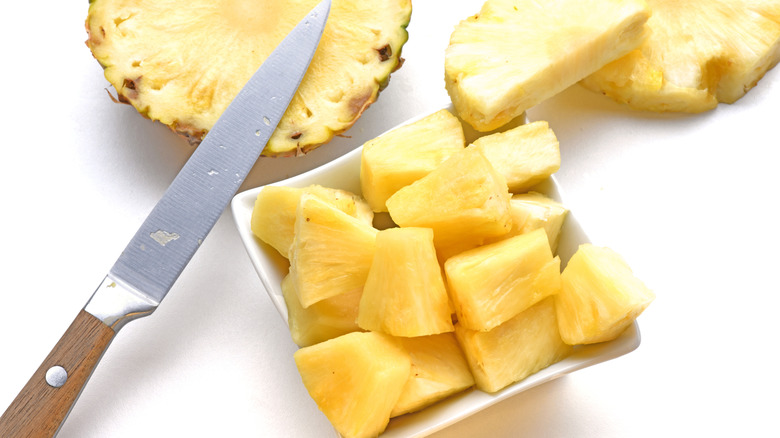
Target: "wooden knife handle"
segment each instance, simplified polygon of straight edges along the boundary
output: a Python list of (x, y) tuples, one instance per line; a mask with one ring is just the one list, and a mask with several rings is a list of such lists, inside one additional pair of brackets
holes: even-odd
[[(35, 438), (52, 437), (56, 434), (114, 336), (116, 331), (82, 309), (79, 314), (47, 357), (5, 412), (0, 419), (0, 438)], [(47, 372), (51, 372), (49, 379), (56, 387), (47, 382)], [(62, 370), (58, 366), (63, 368), (67, 375), (64, 383)]]

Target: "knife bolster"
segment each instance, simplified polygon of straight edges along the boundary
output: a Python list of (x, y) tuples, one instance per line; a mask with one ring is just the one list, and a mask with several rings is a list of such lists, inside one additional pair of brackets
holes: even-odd
[(117, 332), (127, 323), (135, 319), (149, 315), (156, 309), (159, 303), (121, 281), (108, 274), (83, 309)]

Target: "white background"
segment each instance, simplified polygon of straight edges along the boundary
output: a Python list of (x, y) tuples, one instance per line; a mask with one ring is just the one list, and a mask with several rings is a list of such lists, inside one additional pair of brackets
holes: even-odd
[[(631, 111), (577, 85), (528, 112), (532, 120), (548, 120), (560, 140), (563, 163), (558, 175), (574, 213), (597, 244), (610, 246), (625, 256), (637, 274), (657, 293), (657, 299), (639, 319), (643, 345), (628, 355), (535, 388), (440, 432), (436, 437), (569, 437), (764, 436), (775, 433), (780, 387), (776, 358), (780, 229), (777, 225), (780, 145), (780, 69), (774, 69), (740, 101), (701, 115), (660, 115)], [(101, 69), (84, 44), (87, 1), (9, 2), (0, 18), (2, 117), (0, 285), (0, 409), (5, 409), (88, 299), (136, 229), (192, 151), (187, 144), (164, 127), (109, 99)], [(126, 326), (117, 336), (60, 433), (61, 438), (208, 436), (235, 437), (319, 437), (331, 430), (301, 384), (292, 359), (295, 348), (282, 321), (262, 289), (239, 240), (229, 212), (225, 213), (156, 314)], [(479, 10), (482, 1), (437, 2), (415, 1), (403, 68), (394, 74), (387, 89), (348, 134), (352, 136), (301, 159), (261, 160), (243, 188), (249, 188), (308, 169), (411, 117), (437, 110), (449, 103), (443, 84), (443, 54), (454, 24)]]

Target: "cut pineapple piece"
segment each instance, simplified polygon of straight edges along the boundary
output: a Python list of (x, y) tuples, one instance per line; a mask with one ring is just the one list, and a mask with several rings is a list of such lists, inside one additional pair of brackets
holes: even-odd
[(307, 308), (320, 300), (361, 289), (365, 283), (373, 258), (375, 245), (376, 229), (341, 211), (316, 196), (309, 194), (303, 194), (299, 202), (294, 229), (295, 237), (290, 249), (290, 273), (296, 294), (303, 307)]
[(500, 173), (506, 178), (510, 192), (518, 193), (528, 189), (549, 177), (560, 168), (561, 160), (558, 140), (546, 121), (538, 121), (528, 124), (519, 126), (507, 131), (484, 136), (474, 141), (473, 146), (481, 149), (485, 156), (496, 169)]
[[(104, 69), (105, 77), (116, 89), (120, 101), (130, 103), (144, 116), (163, 123), (195, 144), (199, 143), (227, 106), (255, 71), (296, 24), (317, 4), (319, 0), (286, 1), (272, 0), (200, 0), (178, 1), (137, 0), (92, 0), (90, 4), (86, 25), (89, 36), (87, 45)], [(391, 72), (400, 66), (401, 50), (408, 37), (406, 29), (411, 13), (411, 2), (407, 0), (334, 0), (320, 43), (300, 87), (264, 151), (263, 155), (291, 155), (313, 149), (349, 128), (377, 97), (379, 91), (387, 84)]]
[(466, 251), (448, 259), (445, 264), (445, 270), (459, 324), (472, 330), (487, 331), (501, 324), (543, 299), (558, 292), (561, 286), (560, 271), (560, 258), (553, 258), (544, 229), (538, 229), (531, 232)]
[(607, 64), (636, 48), (645, 37), (644, 24), (651, 13), (643, 0), (552, 0), (543, 2), (532, 0), (487, 0), (480, 13), (461, 22), (455, 29), (445, 53), (445, 72), (446, 88), (460, 117), (480, 131), (489, 131), (504, 125), (531, 107), (556, 94)]
[(654, 293), (650, 290), (636, 277), (621, 256), (609, 248), (583, 244), (571, 258), (561, 276), (562, 285), (561, 292), (555, 297), (561, 336), (570, 345), (587, 344), (608, 341), (616, 338), (639, 316), (655, 297)]
[(490, 243), (520, 234), (524, 234), (542, 227), (546, 232), (552, 253), (556, 254), (561, 229), (569, 210), (561, 204), (537, 192), (527, 192), (529, 193), (515, 194), (510, 200), (510, 205), (512, 220), (512, 228), (507, 235), (490, 241)]
[(509, 211), (509, 194), (505, 178), (495, 170), (479, 149), (466, 148), (452, 156), (431, 173), (410, 185), (401, 189), (388, 199), (387, 206), (393, 221), (403, 227), (424, 227), (433, 229), (435, 245), (441, 260), (463, 250), (480, 245), (487, 238), (506, 234), (511, 228), (511, 219)]
[(396, 404), (391, 413), (391, 417), (397, 416), (417, 411), (443, 399), (473, 386), (475, 382), (463, 353), (453, 333), (444, 333), (436, 335), (410, 338), (398, 338), (411, 357), (411, 369), (410, 376)]
[(390, 414), (408, 380), (411, 368), (410, 356), (398, 341), (387, 335), (371, 332), (355, 332), (295, 351), (294, 358), (305, 387), (320, 409), (340, 434), (346, 438), (376, 437), (384, 430), (389, 422)]
[(254, 205), (251, 220), (251, 229), (256, 237), (275, 248), (282, 255), (286, 258), (294, 237), (294, 231), (295, 215), (300, 198), (303, 193), (310, 193), (333, 205), (348, 214), (358, 218), (371, 226), (373, 219), (373, 213), (365, 200), (354, 194), (343, 190), (328, 188), (317, 185), (313, 185), (305, 188), (300, 188), (276, 186), (265, 186), (259, 193)]
[(712, 109), (720, 102), (733, 103), (754, 86), (780, 59), (780, 4), (777, 0), (765, 1), (741, 0), (691, 0), (682, 2), (666, 0), (646, 0), (654, 13), (647, 23), (652, 32), (641, 46), (627, 55), (609, 64), (581, 82), (588, 88), (606, 94), (617, 102), (624, 103), (635, 109), (657, 111), (701, 112)]
[(478, 389), (490, 393), (498, 391), (515, 382), (519, 381), (540, 370), (565, 358), (574, 348), (562, 342), (558, 329), (553, 298), (549, 297), (488, 332), (470, 330), (458, 323), (455, 332), (457, 338), (464, 351)]
[(463, 130), (460, 121), (447, 110), (441, 110), (415, 122), (393, 130), (364, 144), (361, 157), (360, 177), (362, 193), (375, 212), (387, 211), (386, 202), (389, 197), (402, 187), (406, 186), (428, 174), (455, 152), (463, 149), (465, 143)]
[(306, 308), (301, 305), (295, 292), (292, 282), (292, 276), (286, 275), (281, 284), (281, 288), (288, 313), (288, 325), (293, 341), (300, 347), (305, 347), (352, 332), (361, 331), (357, 323), (358, 308), (361, 296), (361, 290), (359, 289), (319, 301)]
[(392, 228), (379, 231), (376, 237), (376, 248), (373, 260), (363, 292), (359, 307), (358, 324), (363, 329), (382, 332), (396, 336), (422, 336), (454, 331), (447, 294), (433, 243), (433, 231), (428, 228), (411, 228)]

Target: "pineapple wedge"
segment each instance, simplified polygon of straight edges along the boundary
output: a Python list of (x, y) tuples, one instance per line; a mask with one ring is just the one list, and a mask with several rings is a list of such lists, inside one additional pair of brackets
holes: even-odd
[(293, 355), (304, 385), (312, 398), (338, 432), (346, 438), (376, 437), (386, 428), (393, 410), (409, 378), (411, 367), (410, 355), (397, 340), (387, 335), (371, 332), (355, 332), (314, 345), (299, 349)]
[[(226, 1), (202, 0), (173, 1), (145, 0), (91, 0), (86, 21), (88, 36), (87, 45), (104, 70), (105, 78), (115, 87), (119, 101), (132, 104), (143, 117), (159, 121), (197, 145), (255, 71), (298, 22), (317, 4), (319, 0), (282, 1), (278, 0)], [(391, 73), (401, 66), (401, 51), (408, 38), (407, 30), (412, 8), (411, 0), (334, 0), (319, 46), (297, 92), (264, 150), (263, 155), (296, 155), (318, 147), (352, 126), (388, 83)]]
[(552, 253), (556, 255), (561, 229), (569, 210), (561, 204), (537, 192), (527, 192), (529, 193), (515, 194), (510, 200), (510, 208), (512, 220), (512, 228), (508, 234), (499, 238), (490, 240), (489, 243), (529, 232), (542, 227), (546, 232)]
[(581, 82), (587, 88), (606, 94), (614, 100), (639, 110), (684, 112), (697, 113), (715, 108), (719, 102), (733, 103), (751, 89), (780, 59), (780, 0), (690, 0), (682, 2), (665, 0), (646, 0), (654, 13), (647, 23), (652, 32), (641, 46), (627, 55), (605, 66)]
[(362, 193), (373, 210), (377, 212), (387, 211), (386, 202), (389, 197), (402, 187), (406, 186), (428, 174), (454, 153), (464, 148), (465, 143), (463, 130), (460, 121), (447, 110), (441, 110), (417, 121), (393, 130), (365, 143), (361, 157), (360, 178)]
[(317, 302), (327, 298), (361, 289), (365, 283), (373, 258), (377, 230), (311, 194), (303, 194), (299, 202), (294, 229), (294, 240), (289, 253), (291, 281), (301, 305), (306, 308)]
[(509, 194), (505, 178), (497, 172), (479, 149), (466, 148), (452, 156), (429, 174), (408, 186), (397, 191), (386, 203), (391, 217), (395, 223), (403, 227), (423, 227), (433, 229), (435, 246), (441, 260), (466, 249), (481, 245), (486, 238), (504, 235), (511, 229), (511, 218), (509, 210)]
[(292, 277), (288, 275), (282, 280), (281, 289), (288, 313), (288, 327), (293, 341), (300, 347), (310, 346), (342, 335), (361, 330), (356, 322), (362, 290), (358, 289), (319, 301), (306, 308), (301, 305), (295, 292), (292, 282)]
[(522, 125), (504, 132), (495, 133), (481, 137), (475, 141), (471, 147), (480, 148), (493, 167), (506, 178), (510, 192), (518, 193), (526, 190), (557, 172), (561, 164), (561, 159), (558, 140), (546, 121), (538, 121), (528, 124)]
[(277, 250), (286, 259), (294, 237), (294, 230), (295, 216), (298, 204), (303, 193), (310, 193), (331, 204), (348, 214), (358, 218), (371, 226), (373, 219), (373, 213), (365, 200), (354, 194), (343, 190), (328, 188), (317, 185), (312, 185), (305, 188), (300, 188), (277, 186), (265, 186), (259, 193), (254, 205), (251, 220), (251, 229), (254, 235)]
[(391, 418), (420, 410), (436, 402), (473, 386), (475, 383), (464, 355), (453, 333), (444, 333), (436, 335), (408, 338), (398, 338), (411, 357), (411, 369), (410, 376), (396, 404), (391, 413)]
[(380, 231), (376, 236), (376, 249), (360, 302), (357, 322), (360, 327), (366, 330), (378, 331), (396, 336), (412, 337), (430, 335), (454, 331), (447, 294), (433, 243), (433, 232), (430, 228), (409, 228), (392, 228)]
[(562, 341), (558, 330), (554, 302), (551, 296), (490, 331), (486, 332), (470, 330), (459, 323), (455, 325), (455, 334), (465, 354), (476, 383), (476, 388), (489, 393), (494, 393), (548, 366), (561, 360), (571, 353), (573, 348)]
[(466, 251), (450, 258), (445, 263), (445, 270), (459, 324), (472, 330), (487, 331), (503, 323), (543, 299), (559, 292), (561, 286), (560, 271), (560, 259), (552, 255), (545, 231), (541, 228), (531, 232)]
[(644, 24), (650, 16), (650, 12), (643, 0), (551, 0), (542, 2), (534, 0), (487, 0), (480, 13), (463, 21), (455, 28), (445, 53), (445, 80), (446, 88), (460, 117), (480, 131), (490, 131), (504, 125), (533, 106), (569, 87), (608, 63), (625, 55), (640, 45), (645, 36)]
[(563, 340), (570, 345), (594, 343), (608, 341), (616, 338), (636, 319), (653, 300), (655, 296), (633, 273), (621, 256), (609, 248), (599, 247), (589, 244), (582, 244), (571, 258), (561, 275), (562, 286), (561, 291), (556, 297), (558, 322)]

